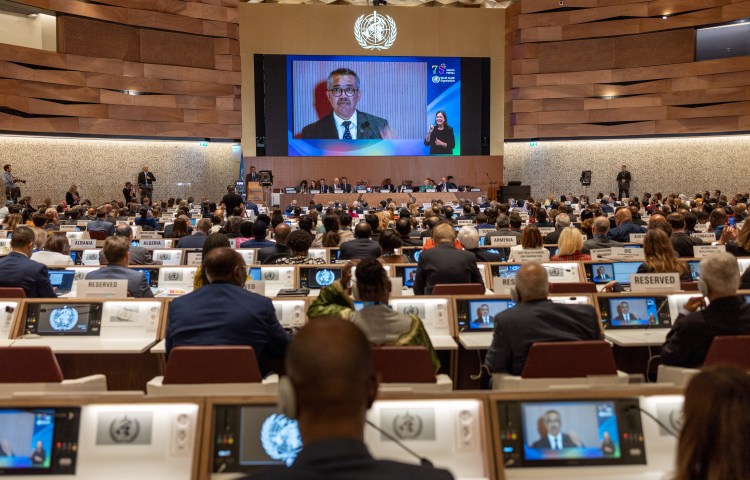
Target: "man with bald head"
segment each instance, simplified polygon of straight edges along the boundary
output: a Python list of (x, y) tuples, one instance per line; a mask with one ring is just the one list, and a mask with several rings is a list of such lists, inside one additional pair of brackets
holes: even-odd
[(477, 283), (485, 285), (478, 269), (476, 256), (470, 252), (454, 248), (456, 233), (451, 223), (445, 222), (437, 225), (433, 228), (432, 237), (435, 244), (435, 248), (423, 250), (419, 260), (413, 289), (415, 295), (430, 295), (434, 286), (438, 284), (456, 284)]
[(629, 235), (635, 233), (646, 233), (647, 230), (643, 227), (634, 224), (632, 220), (632, 214), (628, 207), (622, 207), (615, 212), (615, 220), (617, 227), (612, 229), (607, 233), (607, 237), (618, 242), (629, 242)]
[(581, 252), (589, 255), (592, 249), (600, 249), (625, 246), (624, 244), (613, 240), (607, 237), (610, 226), (608, 218), (604, 216), (599, 216), (594, 219), (592, 227), (593, 238), (586, 240), (581, 248)]
[(374, 370), (370, 345), (361, 330), (350, 322), (339, 318), (321, 317), (309, 323), (299, 331), (286, 353), (286, 371), (290, 387), (287, 391), (280, 386), (279, 401), (286, 414), (297, 419), (303, 447), (291, 467), (280, 467), (248, 478), (282, 480), (286, 479), (325, 480), (353, 479), (362, 480), (378, 480), (388, 478), (407, 478), (413, 480), (454, 478), (445, 470), (373, 459), (364, 442), (364, 426), (367, 411), (375, 401), (378, 389), (378, 379)]
[(548, 300), (549, 288), (546, 268), (538, 263), (528, 263), (523, 265), (516, 275), (515, 296), (516, 305), (496, 315), (494, 320), (495, 326), (492, 342), (485, 359), (485, 364), (493, 374), (503, 372), (518, 376), (522, 373), (529, 350), (534, 342), (547, 342), (585, 340), (602, 340), (603, 333), (594, 307), (590, 305), (556, 304)]
[(290, 257), (292, 253), (290, 248), (287, 245), (287, 239), (292, 230), (290, 226), (285, 223), (279, 223), (274, 229), (274, 234), (275, 244), (271, 246), (261, 248), (258, 252), (258, 259), (261, 264), (274, 264), (277, 259)]
[(250, 292), (244, 289), (247, 272), (242, 256), (231, 248), (223, 247), (211, 250), (203, 259), (203, 269), (209, 284), (184, 296), (175, 299), (170, 303), (166, 337), (166, 351), (168, 356), (173, 347), (180, 346), (207, 345), (248, 345), (254, 348), (261, 370), (265, 373), (263, 361), (265, 356), (282, 357), (289, 341), (289, 337), (277, 320), (274, 307), (270, 299)]

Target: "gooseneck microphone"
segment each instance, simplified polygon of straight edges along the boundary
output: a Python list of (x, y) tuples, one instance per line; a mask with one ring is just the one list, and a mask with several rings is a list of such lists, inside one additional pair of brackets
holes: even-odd
[(638, 409), (641, 413), (645, 415), (653, 421), (666, 432), (670, 435), (676, 438), (679, 438), (679, 434), (666, 425), (656, 417), (652, 414), (639, 406), (635, 405), (631, 405), (628, 409)]
[(371, 125), (368, 121), (365, 121), (362, 125), (362, 129), (368, 129), (375, 138), (378, 139), (382, 140), (382, 137), (376, 132), (374, 130)]
[(370, 426), (393, 442), (408, 453), (416, 458), (420, 461), (420, 465), (424, 467), (434, 468), (433, 463), (428, 459), (419, 455), (408, 447), (395, 437), (379, 427), (369, 420), (366, 420), (366, 423)]

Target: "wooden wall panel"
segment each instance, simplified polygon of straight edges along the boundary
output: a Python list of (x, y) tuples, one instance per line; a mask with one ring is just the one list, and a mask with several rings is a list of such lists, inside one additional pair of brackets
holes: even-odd
[(0, 121), (0, 131), (152, 137), (225, 138), (240, 139), (241, 133), (240, 70), (238, 32), (238, 0), (104, 0), (94, 3), (82, 0), (18, 0), (22, 3), (58, 12), (58, 53), (0, 44), (0, 107), (6, 107)]
[(515, 138), (656, 135), (733, 132), (749, 130), (747, 121), (750, 96), (750, 56), (695, 62), (696, 28), (750, 17), (750, 0), (565, 0), (565, 9), (560, 9), (559, 0), (521, 0), (508, 8), (506, 17), (507, 61), (506, 97), (508, 116), (505, 138)]

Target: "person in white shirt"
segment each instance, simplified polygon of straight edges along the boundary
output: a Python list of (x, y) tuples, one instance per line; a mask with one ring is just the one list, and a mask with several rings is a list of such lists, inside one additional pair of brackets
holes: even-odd
[(48, 266), (70, 266), (74, 264), (72, 259), (69, 254), (70, 252), (69, 242), (64, 234), (52, 234), (47, 239), (42, 250), (32, 254), (31, 260), (41, 263)]
[(511, 247), (508, 259), (509, 262), (520, 262), (521, 257), (520, 252), (529, 251), (541, 251), (542, 258), (534, 261), (549, 261), (550, 257), (550, 252), (543, 245), (543, 239), (538, 228), (534, 226), (527, 226), (522, 232), (520, 245), (518, 245)]
[(562, 421), (560, 413), (556, 410), (547, 410), (544, 415), (543, 422), (546, 429), (546, 434), (544, 435), (531, 445), (532, 448), (539, 449), (543, 449), (560, 450), (568, 448), (576, 448), (584, 446), (571, 436), (561, 431), (562, 425)]

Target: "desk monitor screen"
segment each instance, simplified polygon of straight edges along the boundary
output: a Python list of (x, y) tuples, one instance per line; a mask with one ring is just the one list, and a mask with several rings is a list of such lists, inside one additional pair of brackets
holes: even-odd
[(613, 262), (611, 263), (596, 263), (586, 264), (586, 270), (587, 280), (597, 284), (605, 284), (613, 280), (621, 284), (626, 285), (630, 285), (630, 275), (636, 273), (642, 262)]
[(418, 263), (422, 252), (421, 248), (403, 248), (402, 253), (405, 257), (407, 263)]
[(646, 463), (644, 441), (638, 399), (613, 399), (608, 400), (524, 401), (498, 402), (497, 406), (499, 415), (502, 449), (498, 456), (507, 468), (540, 467), (631, 465)]
[(396, 267), (396, 277), (401, 277), (403, 280), (403, 286), (410, 288), (413, 288), (416, 275), (417, 267)]
[(49, 270), (49, 277), (52, 287), (55, 288), (58, 294), (69, 292), (72, 288), (75, 277), (75, 272), (71, 270)]
[(39, 304), (30, 304), (27, 309), (26, 326), (26, 332), (41, 335), (91, 335), (96, 336), (100, 334), (102, 303), (41, 303)]
[(212, 469), (213, 473), (226, 472), (253, 472), (285, 465), (291, 465), (303, 445), (297, 426), (297, 422), (277, 413), (276, 405), (216, 405), (215, 410), (213, 431), (213, 462)]
[(602, 322), (605, 328), (619, 329), (634, 328), (670, 328), (672, 321), (666, 296), (652, 297), (598, 297), (599, 305)]
[(11, 475), (45, 475), (66, 474), (70, 475), (75, 474), (80, 408), (0, 408), (0, 476)]
[(342, 274), (342, 269), (338, 268), (328, 268), (314, 267), (310, 268), (304, 267), (300, 267), (299, 273), (300, 275), (300, 288), (321, 289), (330, 285), (336, 280), (340, 279)]
[(82, 256), (82, 251), (70, 251), (70, 256), (72, 260), (74, 265), (79, 265), (81, 264)]
[(509, 278), (515, 278), (517, 272), (521, 267), (521, 265), (516, 264), (512, 265), (491, 265), (492, 277)]
[(260, 267), (250, 267), (248, 271), (248, 275), (251, 281), (261, 281), (262, 279), (262, 272)]
[(459, 331), (467, 332), (473, 332), (492, 331), (494, 328), (494, 316), (516, 305), (511, 299), (478, 299), (476, 300), (457, 300), (457, 315)]
[(700, 277), (700, 260), (691, 260), (687, 262), (690, 273), (693, 281), (697, 281)]
[(154, 288), (158, 287), (158, 269), (150, 269), (140, 268), (134, 270), (143, 273), (150, 287)]

